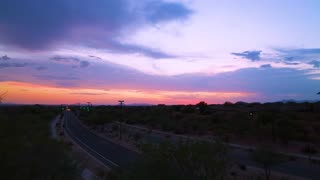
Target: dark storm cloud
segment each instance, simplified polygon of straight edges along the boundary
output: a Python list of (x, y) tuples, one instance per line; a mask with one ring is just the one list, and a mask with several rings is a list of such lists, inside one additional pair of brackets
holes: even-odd
[(252, 61), (256, 61), (260, 60), (260, 55), (262, 51), (243, 51), (245, 52), (237, 53), (230, 53), (233, 55), (238, 56), (243, 58), (248, 59)]
[(131, 20), (129, 12), (126, 10), (127, 6), (125, 0), (101, 0), (93, 2), (88, 0), (31, 0), (27, 1), (21, 0), (2, 0), (0, 3), (0, 19), (2, 40), (15, 45), (30, 49), (37, 49), (51, 45), (55, 39), (62, 39), (65, 34), (75, 26), (89, 25), (98, 25), (102, 27), (110, 27), (118, 29), (127, 21)]
[[(123, 32), (128, 33), (133, 32), (137, 29), (145, 25), (182, 19), (186, 19), (192, 12), (182, 4), (178, 3), (167, 2), (160, 0), (143, 0), (138, 2), (134, 2), (129, 0), (99, 0), (97, 1), (85, 0), (0, 0), (0, 44), (32, 50), (41, 50), (51, 48), (60, 42), (79, 43), (86, 45), (95, 42), (96, 48), (115, 49), (124, 53), (138, 52), (150, 56), (165, 56), (160, 52), (144, 47), (129, 45), (120, 46), (115, 43), (110, 43), (106, 40), (114, 39), (121, 37)], [(100, 34), (96, 32), (105, 32)]]

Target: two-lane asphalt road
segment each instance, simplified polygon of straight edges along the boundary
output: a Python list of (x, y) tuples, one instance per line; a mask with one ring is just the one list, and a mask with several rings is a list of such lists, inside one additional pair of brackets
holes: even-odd
[(68, 135), (79, 145), (89, 153), (104, 164), (109, 167), (116, 168), (125, 168), (129, 167), (131, 163), (140, 158), (141, 155), (122, 146), (114, 143), (98, 136), (94, 134), (80, 124), (78, 119), (73, 113), (69, 111), (65, 111), (64, 115), (65, 129)]

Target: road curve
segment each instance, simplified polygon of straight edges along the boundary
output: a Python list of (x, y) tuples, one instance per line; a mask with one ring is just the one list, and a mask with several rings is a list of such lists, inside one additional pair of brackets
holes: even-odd
[(113, 168), (128, 168), (135, 161), (140, 158), (141, 155), (122, 146), (107, 140), (96, 135), (91, 132), (86, 128), (82, 126), (77, 118), (73, 113), (69, 111), (65, 111), (64, 116), (64, 127), (67, 134), (79, 145), (89, 153), (108, 167)]

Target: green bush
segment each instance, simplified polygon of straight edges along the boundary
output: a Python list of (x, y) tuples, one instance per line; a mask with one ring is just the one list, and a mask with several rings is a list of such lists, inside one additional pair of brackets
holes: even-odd
[(147, 144), (142, 145), (141, 148), (144, 154), (145, 159), (141, 162), (137, 162), (129, 171), (124, 173), (119, 179), (128, 179), (151, 180), (149, 179), (158, 180), (188, 180), (201, 179), (206, 180), (217, 179), (221, 180), (225, 179), (229, 165), (227, 157), (227, 147), (220, 143), (196, 142), (187, 142), (185, 143), (175, 144), (167, 143), (163, 143), (159, 145)]

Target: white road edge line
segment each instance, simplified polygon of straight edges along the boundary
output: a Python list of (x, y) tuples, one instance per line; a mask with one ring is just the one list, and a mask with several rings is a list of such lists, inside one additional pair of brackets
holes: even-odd
[(76, 139), (85, 146), (89, 149), (97, 154), (105, 160), (112, 164), (113, 165), (117, 167), (121, 167), (120, 166), (108, 159), (103, 156), (91, 148), (86, 144), (78, 138), (73, 135), (67, 125), (69, 123), (66, 123), (66, 128), (69, 132), (70, 135)]
[(73, 139), (69, 133), (71, 132), (66, 132), (69, 130), (65, 129), (64, 128), (64, 133), (65, 131), (67, 135), (74, 144), (78, 144), (76, 145), (89, 156), (99, 163), (103, 166), (107, 168), (107, 169), (111, 169), (111, 167), (106, 165), (107, 164), (105, 164), (99, 159), (92, 154), (88, 152), (89, 151), (77, 143), (75, 139)]

